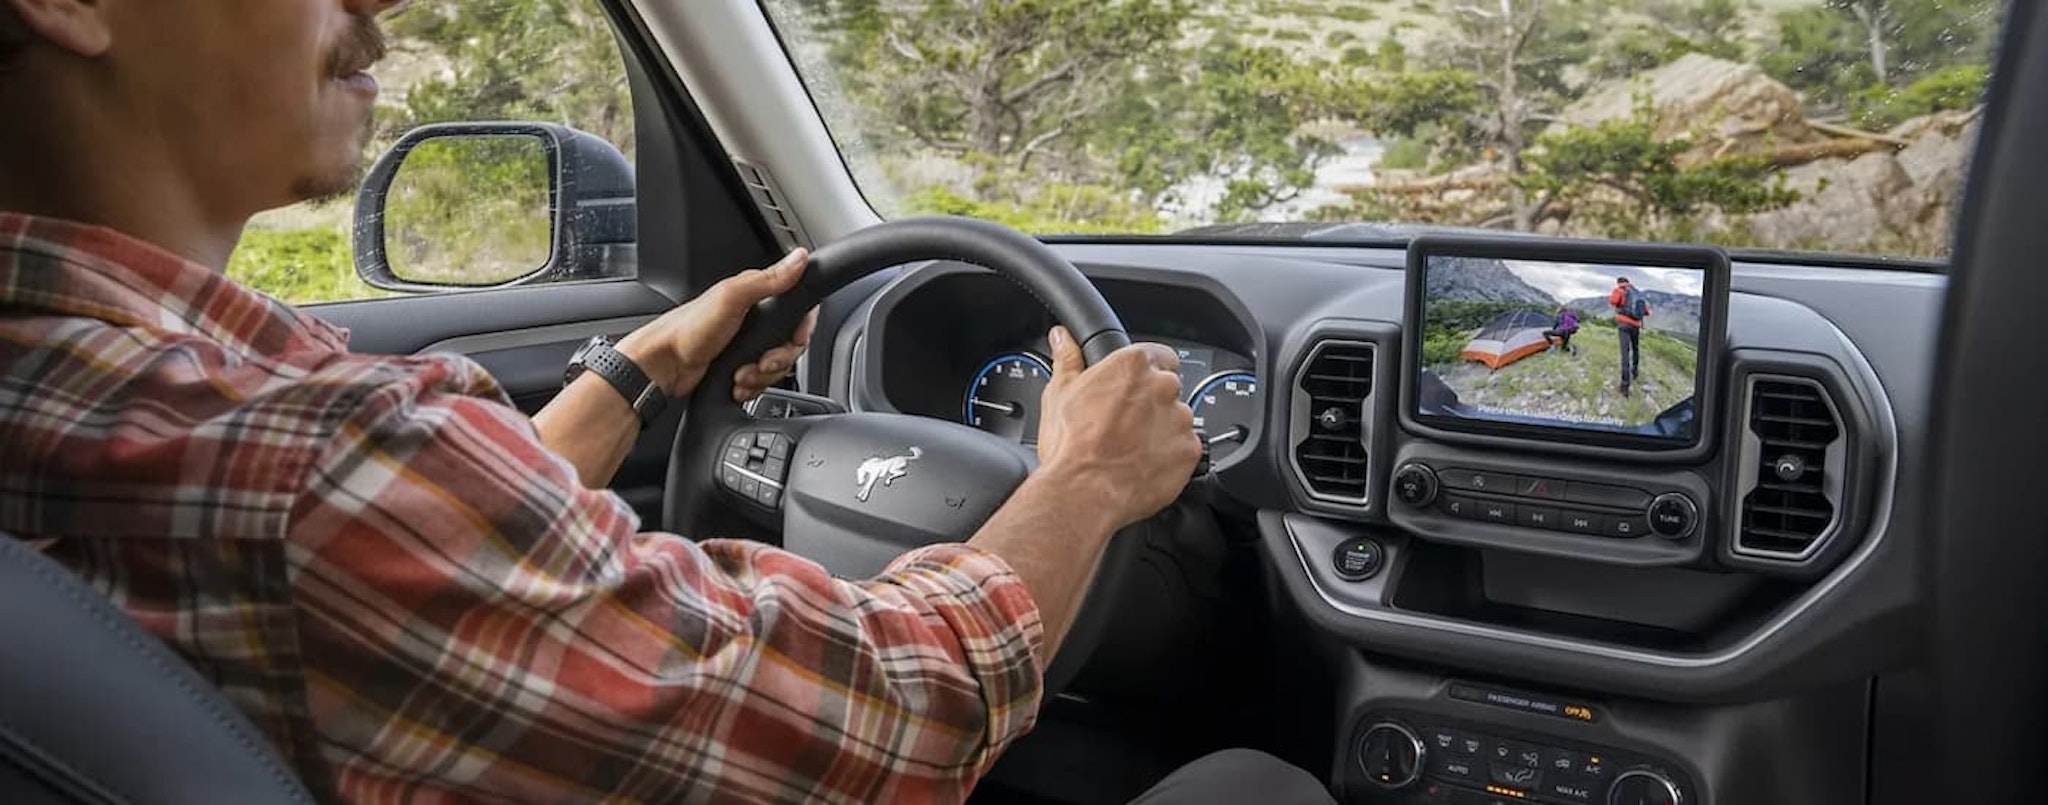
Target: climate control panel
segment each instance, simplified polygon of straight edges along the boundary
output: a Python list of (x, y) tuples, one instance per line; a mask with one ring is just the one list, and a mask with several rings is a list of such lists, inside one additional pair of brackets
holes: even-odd
[(1353, 771), (1364, 784), (1350, 787), (1350, 802), (1398, 805), (1503, 805), (1532, 802), (1553, 805), (1687, 805), (1695, 803), (1689, 778), (1674, 765), (1639, 753), (1540, 736), (1504, 732), (1496, 727), (1404, 714), (1384, 714), (1362, 720), (1353, 743)]

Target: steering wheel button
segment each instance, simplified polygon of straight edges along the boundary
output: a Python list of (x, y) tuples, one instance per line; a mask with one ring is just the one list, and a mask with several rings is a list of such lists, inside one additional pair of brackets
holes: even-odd
[(764, 447), (757, 446), (747, 451), (747, 457), (750, 462), (759, 462), (765, 460), (768, 456), (768, 450)]
[(779, 501), (779, 491), (775, 487), (763, 484), (753, 496), (754, 501), (771, 508), (775, 507)]
[(766, 460), (762, 467), (762, 474), (773, 480), (781, 481), (786, 478), (787, 467), (785, 459), (771, 457)]
[(751, 498), (757, 496), (761, 486), (758, 480), (751, 477), (742, 477), (739, 489), (742, 495)]
[(722, 484), (728, 489), (736, 492), (741, 490), (742, 478), (740, 472), (728, 467), (723, 469), (720, 475)]
[(791, 451), (792, 441), (786, 436), (776, 433), (768, 449), (768, 455), (775, 459), (786, 459)]
[(776, 434), (769, 432), (759, 432), (754, 434), (754, 446), (764, 450), (771, 446), (774, 440)]

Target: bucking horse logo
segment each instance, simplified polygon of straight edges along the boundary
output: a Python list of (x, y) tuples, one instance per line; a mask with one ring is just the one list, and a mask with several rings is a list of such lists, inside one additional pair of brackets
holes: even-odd
[(867, 502), (877, 482), (884, 486), (893, 486), (893, 482), (907, 475), (910, 462), (920, 459), (922, 455), (921, 449), (913, 446), (908, 454), (890, 457), (872, 457), (865, 460), (857, 469), (856, 480), (858, 486), (857, 501)]

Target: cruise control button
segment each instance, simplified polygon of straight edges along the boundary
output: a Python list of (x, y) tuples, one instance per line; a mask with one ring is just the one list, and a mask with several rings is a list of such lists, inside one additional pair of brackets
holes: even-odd
[(744, 432), (736, 434), (730, 438), (727, 444), (728, 449), (737, 448), (744, 450), (752, 446), (753, 437), (751, 433)]
[(1564, 500), (1566, 496), (1567, 482), (1555, 479), (1522, 477), (1515, 494), (1522, 497), (1550, 500)]
[(763, 464), (762, 474), (773, 480), (781, 481), (786, 479), (787, 471), (786, 460), (770, 456)]
[(742, 475), (736, 470), (729, 468), (722, 468), (720, 475), (722, 485), (729, 490), (736, 492), (740, 491), (742, 487)]
[(1539, 769), (1517, 764), (1494, 763), (1489, 765), (1489, 778), (1493, 783), (1525, 791), (1535, 789), (1541, 785), (1542, 773)]
[(1605, 516), (1590, 512), (1570, 510), (1563, 510), (1560, 514), (1561, 528), (1568, 532), (1580, 534), (1598, 535), (1604, 533), (1605, 523)]
[(1651, 533), (1648, 519), (1641, 516), (1611, 516), (1604, 519), (1606, 535), (1614, 537), (1630, 539), (1642, 537)]
[(748, 448), (739, 446), (730, 446), (725, 451), (723, 457), (723, 462), (737, 465), (744, 465), (747, 460)]
[(1557, 509), (1538, 506), (1520, 505), (1516, 507), (1518, 513), (1517, 522), (1523, 526), (1541, 529), (1557, 529), (1562, 527), (1560, 523), (1561, 517), (1560, 513)]
[(764, 450), (770, 447), (774, 440), (775, 434), (771, 432), (757, 432), (754, 437), (754, 446)]
[(1596, 506), (1635, 510), (1645, 509), (1651, 501), (1651, 495), (1638, 489), (1598, 484), (1572, 482), (1567, 486), (1566, 500), (1575, 503)]
[(793, 443), (789, 437), (776, 433), (768, 449), (769, 458), (782, 459), (787, 459)]

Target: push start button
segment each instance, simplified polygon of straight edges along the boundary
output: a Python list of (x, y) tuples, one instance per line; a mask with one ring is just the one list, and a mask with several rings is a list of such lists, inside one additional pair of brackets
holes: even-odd
[(1384, 563), (1384, 550), (1378, 542), (1370, 538), (1361, 537), (1349, 540), (1337, 547), (1333, 559), (1335, 573), (1342, 579), (1355, 582), (1365, 581), (1377, 575)]

